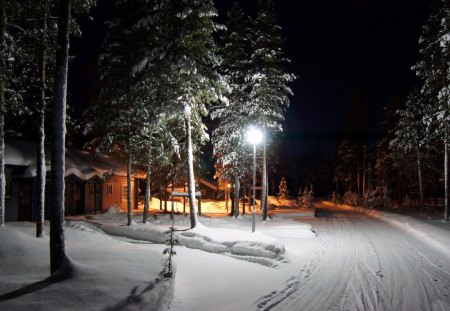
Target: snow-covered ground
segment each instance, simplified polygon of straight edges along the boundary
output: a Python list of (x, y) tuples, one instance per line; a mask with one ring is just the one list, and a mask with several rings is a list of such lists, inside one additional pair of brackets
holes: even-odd
[(165, 245), (160, 244), (166, 239), (171, 220), (168, 214), (158, 214), (159, 203), (154, 201), (152, 213), (147, 224), (142, 224), (139, 210), (133, 217), (135, 223), (125, 227), (126, 215), (113, 209), (101, 215), (72, 218), (65, 223), (66, 249), (72, 262), (63, 272), (65, 280), (46, 279), (49, 274), (49, 238), (35, 239), (33, 223), (7, 223), (0, 231), (0, 310), (165, 310), (243, 310), (262, 309), (297, 310), (301, 309), (330, 310), (448, 310), (450, 288), (450, 233), (448, 229), (429, 225), (409, 217), (370, 211), (370, 217), (357, 212), (352, 208), (336, 207), (328, 203), (319, 203), (319, 217), (314, 217), (313, 210), (299, 210), (272, 202), (271, 219), (263, 223), (258, 219), (255, 233), (251, 233), (251, 216), (247, 214), (236, 219), (226, 216), (225, 205), (211, 202), (202, 205), (204, 216), (200, 217), (201, 226), (189, 231), (189, 216), (175, 215), (176, 236), (181, 245), (176, 247), (176, 276), (173, 281), (159, 279)]

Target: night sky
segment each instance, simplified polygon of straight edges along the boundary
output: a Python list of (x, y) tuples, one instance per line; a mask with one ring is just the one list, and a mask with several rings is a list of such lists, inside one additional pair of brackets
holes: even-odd
[[(384, 116), (383, 107), (387, 106), (396, 93), (408, 93), (418, 82), (410, 68), (418, 59), (418, 41), (422, 26), (428, 17), (432, 0), (316, 0), (305, 1), (275, 0), (278, 16), (278, 21), (282, 28), (282, 34), (286, 40), (283, 48), (291, 63), (288, 69), (299, 77), (291, 86), (295, 96), (291, 97), (291, 106), (288, 111), (283, 136), (284, 145), (292, 150), (291, 154), (304, 154), (319, 146), (326, 151), (332, 151), (336, 141), (342, 137), (342, 131), (349, 114), (348, 103), (353, 99), (357, 102), (359, 119), (353, 122), (364, 124), (361, 129), (366, 135), (368, 143), (373, 143), (384, 134), (383, 122)], [(76, 56), (69, 68), (69, 88), (72, 103), (78, 107), (86, 107), (93, 100), (94, 88), (98, 86), (97, 61), (105, 32), (104, 21), (110, 15), (111, 0), (99, 0), (97, 6), (92, 12), (95, 21), (84, 20), (82, 24), (83, 37), (71, 41), (71, 54)], [(229, 0), (215, 0), (220, 16), (221, 21), (233, 1)], [(250, 15), (255, 16), (257, 0), (240, 1), (242, 5)]]

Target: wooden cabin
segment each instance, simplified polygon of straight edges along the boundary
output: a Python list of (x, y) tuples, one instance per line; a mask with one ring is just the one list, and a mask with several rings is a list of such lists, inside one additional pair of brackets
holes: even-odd
[[(127, 182), (125, 165), (116, 159), (95, 155), (76, 149), (66, 149), (65, 192), (65, 215), (78, 215), (88, 213), (97, 213), (106, 211), (109, 207), (116, 206), (123, 210), (127, 210)], [(36, 217), (37, 186), (36, 169), (36, 144), (24, 140), (19, 137), (5, 137), (5, 170), (6, 184), (5, 221), (33, 221)], [(142, 179), (137, 175), (132, 177), (132, 206), (137, 210), (139, 199), (139, 183)], [(49, 199), (51, 193), (50, 162), (47, 158), (46, 215), (48, 219)]]

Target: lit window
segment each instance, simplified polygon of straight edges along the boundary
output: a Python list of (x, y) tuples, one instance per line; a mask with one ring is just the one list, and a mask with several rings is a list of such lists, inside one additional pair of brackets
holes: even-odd
[(123, 184), (122, 185), (122, 201), (127, 201), (128, 188), (127, 185)]

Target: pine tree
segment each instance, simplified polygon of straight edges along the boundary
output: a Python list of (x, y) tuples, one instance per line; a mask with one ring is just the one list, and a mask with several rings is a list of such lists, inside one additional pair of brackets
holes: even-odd
[[(52, 90), (54, 71), (56, 43), (56, 21), (55, 14), (57, 2), (52, 0), (33, 1), (17, 2), (10, 1), (5, 4), (12, 18), (8, 24), (12, 32), (8, 37), (9, 45), (8, 49), (10, 53), (7, 73), (8, 77), (7, 89), (8, 97), (8, 106), (9, 126), (14, 130), (27, 131), (33, 131), (32, 136), (37, 132), (37, 207), (36, 235), (41, 237), (44, 233), (43, 228), (45, 192), (45, 115), (47, 103), (52, 101)], [(74, 12), (85, 13), (93, 4), (93, 0), (74, 1)], [(74, 32), (80, 33), (76, 23), (73, 18), (70, 25)], [(22, 122), (17, 122), (16, 116), (21, 118)], [(32, 126), (29, 124), (37, 124), (36, 128)], [(29, 117), (25, 122), (24, 117)], [(25, 123), (27, 128), (22, 128)]]
[(5, 118), (7, 114), (16, 113), (20, 115), (23, 111), (22, 102), (22, 97), (17, 87), (17, 78), (14, 74), (17, 56), (20, 55), (20, 50), (17, 45), (17, 37), (12, 35), (10, 29), (13, 24), (7, 19), (13, 19), (19, 15), (21, 8), (19, 4), (14, 1), (0, 0), (0, 226), (4, 225), (5, 219), (5, 161), (4, 157), (5, 151), (5, 144), (4, 140), (5, 134)]
[(197, 223), (197, 213), (195, 203), (194, 165), (193, 159), (194, 149), (192, 135), (197, 130), (204, 142), (207, 138), (201, 118), (206, 115), (208, 110), (206, 104), (218, 100), (221, 96), (221, 85), (217, 71), (218, 59), (216, 55), (216, 45), (212, 36), (219, 27), (211, 20), (218, 14), (211, 0), (187, 0), (185, 1), (169, 1), (170, 5), (169, 23), (165, 25), (168, 30), (168, 37), (172, 40), (170, 45), (166, 45), (165, 56), (170, 62), (170, 72), (166, 77), (173, 86), (174, 104), (173, 109), (180, 117), (184, 117), (186, 141), (189, 203), (191, 220), (191, 227), (195, 227)]
[(121, 12), (116, 19), (108, 23), (108, 32), (104, 44), (105, 51), (100, 57), (101, 79), (106, 83), (100, 94), (100, 101), (92, 109), (91, 115), (93, 119), (89, 126), (98, 136), (95, 142), (97, 149), (103, 154), (116, 154), (122, 157), (126, 164), (127, 172), (127, 225), (131, 225), (132, 221), (131, 212), (131, 184), (132, 164), (136, 161), (133, 143), (138, 127), (137, 118), (140, 112), (140, 108), (136, 103), (136, 94), (133, 90), (133, 86), (138, 82), (131, 71), (136, 61), (133, 53), (137, 48), (129, 29), (133, 21), (132, 16), (139, 8), (137, 1), (123, 1), (116, 4), (116, 10)]
[(303, 194), (302, 189), (300, 186), (297, 194), (297, 199), (300, 204)]
[(279, 203), (280, 202), (284, 202), (282, 201), (288, 199), (288, 192), (287, 183), (284, 177), (282, 177), (281, 182), (280, 180), (278, 195), (277, 194)]
[(419, 42), (422, 47), (420, 51), (421, 59), (413, 68), (418, 76), (421, 77), (424, 83), (421, 92), (427, 101), (431, 102), (433, 106), (432, 110), (424, 116), (424, 120), (428, 126), (427, 131), (437, 131), (444, 142), (445, 205), (444, 220), (449, 222), (448, 193), (448, 138), (450, 111), (450, 27), (450, 5), (448, 1), (444, 0), (440, 0), (435, 3), (427, 23), (423, 28), (423, 32)]
[(409, 96), (404, 110), (398, 110), (399, 120), (395, 134), (395, 138), (390, 143), (390, 147), (394, 150), (398, 150), (405, 154), (410, 152), (414, 152), (416, 156), (418, 174), (420, 202), (421, 208), (424, 209), (423, 185), (422, 176), (422, 165), (423, 151), (430, 147), (430, 143), (433, 138), (433, 132), (428, 132), (422, 117), (428, 113), (431, 107), (423, 102), (423, 96), (417, 91), (413, 91)]
[(241, 108), (249, 105), (250, 96), (248, 92), (250, 88), (249, 53), (250, 39), (248, 36), (250, 29), (249, 19), (245, 17), (243, 10), (239, 6), (238, 2), (234, 2), (227, 16), (226, 30), (222, 36), (223, 47), (221, 49), (222, 61), (220, 67), (220, 71), (229, 88), (226, 94), (228, 101), (216, 106), (211, 113), (211, 117), (218, 120), (218, 124), (213, 133), (214, 156), (216, 157), (216, 178), (234, 180), (234, 215), (236, 218), (239, 214), (239, 180), (244, 177), (246, 170), (248, 159), (245, 138), (245, 130), (250, 125), (247, 116), (247, 111)]
[(5, 161), (4, 156), (5, 152), (4, 133), (4, 119), (6, 110), (6, 106), (5, 91), (7, 78), (6, 73), (7, 52), (6, 51), (7, 23), (6, 2), (5, 0), (1, 0), (0, 5), (0, 66), (0, 135), (0, 225), (3, 226), (5, 221), (5, 186), (6, 182), (5, 177)]
[(295, 79), (294, 75), (286, 72), (283, 66), (290, 61), (283, 54), (281, 47), (283, 40), (280, 35), (280, 31), (281, 27), (276, 24), (276, 16), (274, 6), (271, 0), (259, 0), (260, 10), (253, 26), (252, 39), (251, 71), (252, 77), (252, 86), (250, 94), (252, 104), (249, 108), (249, 119), (254, 125), (262, 127), (264, 131), (263, 151), (262, 196), (263, 220), (267, 219), (267, 174), (266, 153), (267, 135), (266, 131), (271, 131), (278, 132), (283, 130), (281, 124), (284, 119), (284, 115), (290, 103), (289, 96), (293, 95), (291, 89), (287, 86)]
[(166, 255), (167, 257), (164, 261), (163, 269), (160, 272), (160, 276), (164, 278), (173, 278), (175, 273), (175, 267), (173, 257), (174, 256), (176, 255), (175, 246), (179, 245), (179, 241), (176, 239), (174, 234), (176, 229), (175, 227), (174, 229), (174, 221), (172, 217), (172, 222), (169, 233), (169, 238), (163, 242), (167, 245), (166, 246), (163, 251), (163, 255)]
[(26, 93), (26, 99), (33, 105), (29, 108), (36, 123), (37, 131), (37, 199), (36, 236), (40, 237), (44, 235), (44, 215), (46, 174), (45, 151), (45, 123), (47, 103), (52, 101), (52, 96), (51, 87), (54, 82), (56, 38), (56, 22), (53, 18), (56, 8), (56, 3), (51, 0), (43, 1), (32, 1), (22, 4), (23, 15), (20, 22), (22, 31), (19, 44), (21, 45), (22, 55), (20, 62), (22, 67), (21, 73), (19, 78), (21, 87)]

